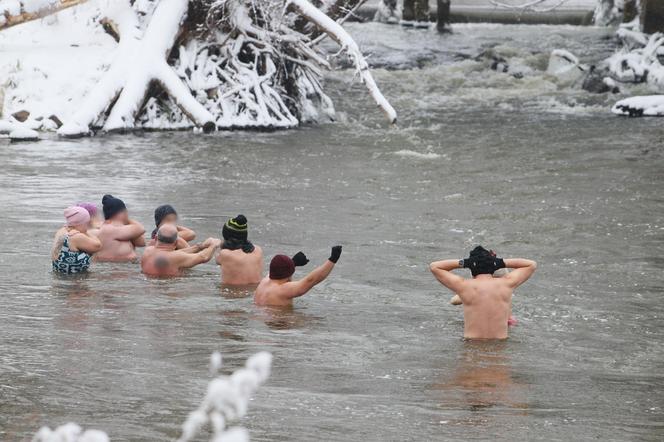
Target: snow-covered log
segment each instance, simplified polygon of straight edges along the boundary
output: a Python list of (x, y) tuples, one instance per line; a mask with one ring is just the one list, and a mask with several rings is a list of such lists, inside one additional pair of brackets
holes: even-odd
[(88, 0), (27, 0), (23, 1), (15, 0), (0, 0), (0, 30), (26, 22), (42, 18), (60, 11), (77, 5), (83, 3)]
[(187, 117), (198, 126), (207, 131), (214, 130), (215, 124), (213, 115), (193, 98), (188, 90), (166, 62), (166, 58), (180, 32), (180, 27), (187, 13), (188, 0), (162, 0), (157, 5), (150, 21), (143, 35), (139, 36), (137, 19), (126, 2), (117, 2), (125, 7), (118, 12), (118, 27), (120, 34), (120, 44), (116, 58), (100, 83), (90, 95), (77, 113), (58, 130), (59, 134), (65, 136), (81, 136), (90, 133), (90, 128), (104, 111), (111, 107), (110, 113), (103, 127), (105, 131), (115, 131), (135, 128), (135, 119), (142, 106), (151, 83), (155, 81), (160, 83)]
[(664, 116), (664, 95), (652, 95), (650, 96), (642, 96), (632, 97), (618, 101), (611, 109), (612, 113), (618, 115), (634, 117), (647, 116)]
[(306, 0), (289, 0), (289, 3), (305, 18), (316, 25), (319, 29), (327, 34), (348, 53), (353, 60), (361, 78), (375, 102), (383, 111), (391, 124), (396, 123), (397, 115), (395, 110), (381, 92), (374, 80), (368, 65), (357, 44), (345, 30), (345, 29), (321, 11)]

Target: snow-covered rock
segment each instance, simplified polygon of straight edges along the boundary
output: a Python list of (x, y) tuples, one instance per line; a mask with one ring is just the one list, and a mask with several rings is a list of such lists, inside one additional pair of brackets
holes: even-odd
[(6, 120), (0, 120), (0, 134), (8, 134), (13, 130), (14, 130), (15, 125), (11, 122)]
[(619, 115), (634, 117), (645, 116), (664, 116), (664, 95), (652, 95), (650, 96), (642, 96), (632, 97), (618, 101), (611, 109), (612, 113)]
[(561, 49), (556, 49), (551, 52), (547, 69), (548, 74), (556, 77), (564, 83), (573, 83), (579, 80), (584, 76), (588, 69), (583, 65), (581, 65), (579, 59), (569, 51)]
[(10, 140), (15, 141), (34, 141), (39, 140), (39, 133), (36, 131), (25, 127), (17, 126), (9, 132), (9, 136)]

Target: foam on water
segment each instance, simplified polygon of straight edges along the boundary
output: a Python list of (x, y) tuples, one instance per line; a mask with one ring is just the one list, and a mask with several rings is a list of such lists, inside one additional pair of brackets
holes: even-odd
[(430, 160), (437, 159), (441, 157), (441, 155), (436, 153), (430, 152), (425, 153), (417, 152), (412, 150), (404, 149), (406, 150), (401, 150), (394, 152), (394, 155), (402, 157), (406, 157), (419, 159)]

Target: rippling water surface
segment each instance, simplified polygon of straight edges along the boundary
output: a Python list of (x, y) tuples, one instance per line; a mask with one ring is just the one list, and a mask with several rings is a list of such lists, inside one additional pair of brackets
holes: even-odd
[[(41, 426), (73, 422), (107, 431), (114, 440), (164, 440), (178, 437), (180, 424), (205, 391), (209, 353), (222, 350), (228, 370), (238, 367), (249, 354), (265, 349), (275, 354), (272, 379), (258, 393), (244, 422), (255, 440), (661, 440), (664, 434), (663, 200), (664, 130), (660, 119), (617, 119), (607, 112), (615, 97), (591, 96), (559, 84), (542, 73), (550, 50), (566, 44), (582, 56), (599, 58), (613, 49), (605, 31), (593, 28), (460, 26), (452, 37), (403, 32), (395, 28), (350, 26), (378, 66), (377, 79), (401, 115), (398, 129), (388, 129), (348, 70), (332, 73), (327, 84), (339, 111), (338, 122), (278, 133), (225, 133), (198, 137), (187, 133), (156, 133), (28, 144), (1, 143), (0, 202), (4, 244), (0, 252), (0, 440), (24, 440)], [(291, 312), (254, 307), (249, 291), (220, 288), (218, 269), (212, 264), (200, 266), (185, 277), (167, 281), (147, 280), (135, 265), (96, 265), (88, 276), (64, 279), (50, 273), (49, 247), (64, 206), (79, 200), (98, 200), (107, 191), (125, 200), (132, 214), (151, 228), (152, 210), (159, 204), (171, 202), (200, 237), (218, 236), (225, 217), (241, 213), (248, 215), (252, 239), (270, 255), (305, 250), (316, 264), (327, 258), (330, 244), (344, 243), (344, 254), (330, 279), (297, 302)], [(505, 255), (535, 258), (541, 265), (535, 277), (515, 294), (514, 313), (520, 322), (507, 342), (476, 344), (462, 341), (462, 314), (427, 271), (427, 263), (438, 258), (463, 256), (476, 243), (486, 244)], [(502, 50), (534, 70), (521, 80), (485, 69), (485, 64), (467, 58), (500, 41)], [(394, 66), (397, 54), (409, 63)]]

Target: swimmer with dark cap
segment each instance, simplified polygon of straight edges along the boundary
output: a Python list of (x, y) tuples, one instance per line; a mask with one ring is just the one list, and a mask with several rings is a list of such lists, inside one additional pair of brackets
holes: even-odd
[(128, 262), (136, 261), (138, 257), (135, 251), (136, 247), (145, 247), (145, 241), (144, 235), (145, 229), (142, 224), (134, 220), (130, 219), (125, 203), (121, 200), (110, 195), (104, 195), (102, 202), (103, 213), (105, 220), (96, 234), (103, 245), (101, 249), (95, 256), (96, 261)]
[(149, 245), (155, 245), (156, 241), (156, 235), (159, 228), (160, 227), (165, 224), (175, 224), (178, 232), (178, 240), (176, 244), (176, 249), (183, 249), (189, 247), (188, 242), (195, 240), (196, 235), (194, 231), (178, 224), (178, 215), (174, 207), (168, 204), (164, 204), (156, 208), (154, 212), (154, 216), (156, 228), (152, 231)]
[(315, 269), (304, 278), (297, 281), (291, 281), (296, 267), (307, 265), (309, 261), (303, 252), (298, 252), (293, 258), (283, 255), (275, 255), (270, 264), (269, 275), (261, 281), (255, 292), (254, 300), (257, 305), (282, 306), (291, 306), (294, 298), (302, 296), (315, 286), (326, 279), (333, 269), (341, 255), (342, 246), (334, 246), (328, 259), (324, 264)]
[(176, 245), (178, 238), (178, 233), (177, 226), (173, 224), (163, 224), (158, 230), (156, 234), (156, 241), (155, 245), (146, 247), (141, 259), (141, 268), (143, 273), (149, 276), (160, 277), (169, 277), (180, 276), (185, 270), (210, 261), (222, 243), (221, 239), (209, 238), (200, 244), (183, 249), (176, 250)]
[(257, 284), (261, 281), (263, 272), (263, 250), (248, 240), (248, 221), (244, 215), (239, 215), (236, 217), (228, 220), (224, 225), (222, 229), (222, 234), (224, 241), (220, 253), (217, 254), (216, 262), (221, 268), (221, 279), (223, 284), (232, 285), (253, 285)]
[[(458, 295), (464, 308), (464, 338), (469, 339), (506, 339), (508, 335), (508, 322), (511, 312), (511, 305), (513, 290), (528, 280), (538, 267), (535, 261), (517, 258), (513, 259), (502, 259), (497, 257), (495, 253), (482, 247), (478, 246), (470, 252), (470, 256), (466, 259), (450, 259), (431, 263), (430, 269), (438, 281)], [(472, 279), (466, 279), (453, 273), (452, 270), (466, 268), (471, 271)], [(494, 278), (494, 272), (505, 268), (514, 269), (503, 277)]]

